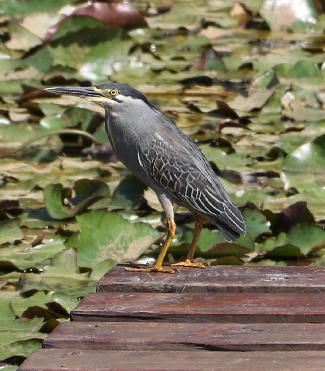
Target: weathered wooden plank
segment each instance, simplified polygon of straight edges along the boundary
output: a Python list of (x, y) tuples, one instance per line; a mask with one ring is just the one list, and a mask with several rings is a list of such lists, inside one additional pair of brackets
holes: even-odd
[(280, 323), (295, 322), (299, 323), (303, 322), (318, 323), (325, 322), (325, 295), (308, 293), (304, 294), (234, 293), (184, 294), (176, 293), (172, 294), (166, 293), (91, 293), (85, 297), (77, 307), (72, 311), (71, 316), (72, 320), (87, 321), (152, 321), (175, 322), (218, 322), (255, 323), (268, 322)]
[(116, 266), (100, 279), (97, 285), (97, 292), (178, 292), (185, 293), (224, 292), (222, 293), (231, 292), (235, 293), (244, 292), (301, 293), (320, 293), (325, 292), (325, 267), (275, 267), (265, 266), (261, 267), (243, 266), (221, 266), (207, 267), (205, 270), (180, 267), (175, 275), (166, 274), (126, 272), (123, 266)]
[(126, 371), (183, 371), (259, 371), (263, 370), (274, 371), (319, 371), (324, 370), (325, 356), (325, 351), (277, 352), (215, 352), (195, 350), (189, 351), (168, 351), (164, 352), (142, 351), (123, 351), (79, 350), (47, 349), (38, 349), (20, 366), (19, 371), (60, 371), (64, 370), (89, 371), (95, 370)]
[(197, 349), (233, 351), (280, 351), (325, 350), (325, 324), (312, 324), (308, 323), (294, 324), (283, 323), (242, 324), (186, 323), (135, 322), (73, 322), (61, 323), (43, 342), (43, 347), (47, 348), (78, 349), (98, 349), (120, 350), (177, 351), (186, 350), (190, 351)]

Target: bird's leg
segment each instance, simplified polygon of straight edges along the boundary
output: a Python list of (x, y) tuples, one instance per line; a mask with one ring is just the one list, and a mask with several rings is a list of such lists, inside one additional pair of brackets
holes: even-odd
[(190, 249), (188, 252), (185, 262), (181, 262), (172, 264), (172, 266), (181, 266), (199, 268), (204, 269), (206, 265), (199, 263), (194, 263), (193, 261), (194, 255), (198, 240), (202, 230), (203, 226), (203, 220), (198, 214), (194, 214), (195, 220), (195, 226), (193, 238)]
[(163, 261), (164, 259), (170, 244), (175, 235), (176, 229), (176, 225), (173, 218), (169, 219), (168, 220), (168, 234), (157, 260), (156, 264), (152, 267), (144, 268), (125, 268), (126, 271), (133, 272), (157, 272), (170, 273), (172, 274), (176, 272), (172, 269), (168, 269), (162, 268)]

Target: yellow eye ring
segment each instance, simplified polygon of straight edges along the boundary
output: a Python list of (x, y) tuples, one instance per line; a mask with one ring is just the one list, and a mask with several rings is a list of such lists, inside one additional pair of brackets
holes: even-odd
[(116, 96), (118, 94), (118, 90), (116, 89), (114, 89), (110, 91), (111, 96)]

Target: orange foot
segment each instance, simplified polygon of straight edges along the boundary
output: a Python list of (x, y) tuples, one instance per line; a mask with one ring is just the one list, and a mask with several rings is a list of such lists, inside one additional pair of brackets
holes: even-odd
[(171, 269), (167, 269), (160, 267), (152, 266), (154, 267), (140, 268), (125, 268), (126, 271), (131, 272), (156, 272), (167, 273), (174, 274), (175, 272), (175, 270)]
[(191, 267), (196, 268), (205, 269), (205, 265), (200, 263), (196, 263), (192, 262), (188, 259), (187, 258), (184, 262), (180, 262), (171, 264), (173, 266), (178, 266)]

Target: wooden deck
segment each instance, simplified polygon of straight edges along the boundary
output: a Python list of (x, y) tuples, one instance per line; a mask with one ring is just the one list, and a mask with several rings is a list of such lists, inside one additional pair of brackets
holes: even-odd
[(224, 266), (208, 267), (204, 270), (181, 268), (177, 274), (135, 273), (125, 272), (123, 267), (116, 266), (97, 283), (97, 292), (85, 297), (71, 315), (71, 321), (58, 326), (44, 342), (44, 348), (36, 351), (22, 364), (19, 371), (44, 370), (106, 370), (131, 371), (135, 370), (238, 371), (293, 371), (325, 370), (325, 267), (258, 267)]

